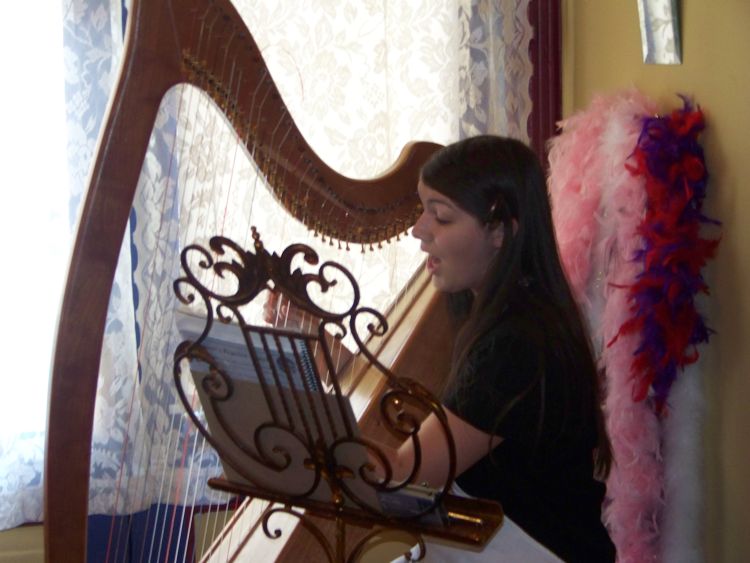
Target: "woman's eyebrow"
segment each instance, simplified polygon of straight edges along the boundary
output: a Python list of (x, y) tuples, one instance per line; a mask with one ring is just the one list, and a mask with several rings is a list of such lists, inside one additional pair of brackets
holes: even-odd
[(424, 205), (442, 205), (455, 210), (455, 206), (451, 201), (439, 198), (428, 198), (424, 203)]

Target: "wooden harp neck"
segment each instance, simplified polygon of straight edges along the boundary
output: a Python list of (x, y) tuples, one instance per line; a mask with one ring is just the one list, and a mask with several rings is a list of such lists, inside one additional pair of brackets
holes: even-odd
[(379, 177), (367, 180), (352, 179), (337, 173), (319, 157), (303, 137), (284, 103), (255, 42), (237, 11), (228, 0), (213, 0), (134, 1), (121, 80), (115, 95), (115, 111), (129, 115), (125, 128), (133, 129), (132, 116), (126, 104), (136, 104), (142, 115), (136, 145), (144, 147), (143, 140), (150, 133), (158, 103), (169, 88), (180, 83), (192, 84), (206, 91), (222, 111), (270, 185), (280, 203), (295, 217), (321, 235), (353, 243), (370, 244), (396, 236), (415, 222), (418, 211), (416, 187), (420, 166), (440, 146), (426, 141), (407, 144), (393, 165)]

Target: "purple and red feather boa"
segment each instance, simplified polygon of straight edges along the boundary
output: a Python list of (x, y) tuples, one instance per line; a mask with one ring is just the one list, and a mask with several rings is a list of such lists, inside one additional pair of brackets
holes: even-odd
[(697, 140), (704, 127), (703, 113), (683, 97), (684, 106), (667, 116), (646, 117), (633, 157), (634, 164), (628, 166), (632, 174), (645, 177), (647, 197), (646, 212), (638, 230), (644, 242), (634, 259), (643, 263), (643, 271), (629, 288), (632, 317), (621, 328), (618, 334), (640, 334), (640, 344), (634, 353), (632, 368), (634, 401), (641, 401), (652, 391), (657, 412), (663, 412), (668, 394), (680, 370), (699, 359), (697, 345), (708, 341), (711, 331), (696, 308), (695, 299), (698, 293), (708, 293), (708, 287), (701, 274), (702, 268), (715, 252), (720, 239), (703, 239), (700, 233), (702, 223), (718, 224), (702, 213), (708, 177), (702, 148)]

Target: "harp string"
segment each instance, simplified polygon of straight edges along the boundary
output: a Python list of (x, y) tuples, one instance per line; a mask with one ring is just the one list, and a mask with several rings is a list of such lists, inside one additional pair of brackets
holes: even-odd
[[(136, 500), (136, 506), (149, 506), (147, 501), (149, 473), (151, 466), (148, 462), (144, 464), (144, 460), (150, 458), (151, 449), (153, 444), (150, 440), (135, 440), (137, 450), (134, 464), (136, 468), (145, 466), (148, 470), (140, 482), (136, 479), (134, 496), (139, 497), (138, 488), (140, 488), (140, 499)], [(107, 547), (107, 559), (112, 553), (113, 535), (117, 535), (114, 539), (114, 554), (119, 553), (119, 547), (123, 537), (128, 536), (132, 526), (132, 519), (119, 519), (118, 530), (114, 531), (116, 519), (113, 515)], [(131, 441), (126, 439), (123, 443), (119, 472), (115, 494), (117, 498), (123, 489), (122, 481), (124, 476), (126, 482), (124, 488), (127, 497), (132, 496), (129, 492), (131, 488), (130, 474), (123, 476), (127, 451), (131, 446)], [(140, 432), (139, 428), (141, 417), (133, 417), (134, 407), (139, 389), (138, 385), (132, 385), (131, 395), (126, 427), (128, 436), (132, 432), (136, 437)], [(173, 145), (169, 153), (170, 157), (165, 181), (167, 185), (164, 187), (160, 216), (164, 217), (168, 193), (168, 184), (172, 174), (175, 150)], [(132, 376), (133, 382), (138, 381), (143, 359), (144, 346), (138, 346), (136, 366), (136, 372)], [(148, 335), (150, 315), (144, 314), (143, 335)], [(151, 285), (147, 291), (146, 308), (150, 308), (153, 302), (152, 298)], [(158, 231), (161, 232), (165, 223), (160, 219)], [(179, 98), (177, 114), (181, 109), (182, 98)], [(116, 498), (114, 515), (118, 513), (117, 507), (118, 503)], [(157, 255), (153, 254), (150, 259), (155, 262)], [(147, 539), (144, 535), (144, 546)], [(162, 237), (157, 236), (157, 241)], [(154, 543), (152, 539), (152, 548)], [(156, 517), (158, 519), (158, 511)]]
[[(147, 446), (143, 449), (144, 461), (150, 469), (154, 465), (161, 470), (156, 477), (159, 484), (156, 500), (156, 510), (154, 516), (154, 525), (151, 529), (151, 536), (144, 535), (141, 553), (143, 554), (148, 544), (148, 557), (152, 557), (155, 549), (159, 552), (164, 542), (164, 537), (167, 514), (166, 508), (161, 516), (164, 491), (173, 478), (173, 473), (167, 473), (167, 461), (152, 463), (152, 449), (155, 444), (150, 440), (142, 442)], [(172, 148), (169, 152), (169, 163), (166, 174), (162, 180), (163, 185), (160, 190), (162, 194), (157, 235), (156, 241), (166, 238), (159, 235), (163, 232), (170, 230), (164, 219), (170, 197), (170, 182), (176, 162), (174, 143), (178, 142), (175, 135), (172, 140), (173, 144)], [(151, 315), (145, 314), (142, 333), (143, 337), (142, 343), (148, 342), (151, 337)], [(146, 303), (150, 309), (156, 301), (153, 289), (154, 284), (152, 277), (149, 284), (146, 288)], [(151, 505), (150, 491), (144, 486), (141, 501), (143, 506)], [(146, 348), (143, 344), (139, 350), (139, 366), (143, 365), (144, 355)], [(181, 116), (183, 99), (180, 95), (177, 102), (177, 116)], [(167, 439), (167, 449), (170, 449), (174, 435), (170, 432)], [(174, 428), (177, 424), (173, 413), (169, 427)], [(163, 106), (158, 114), (169, 114)], [(147, 367), (144, 371), (144, 377), (149, 377), (150, 372)], [(166, 98), (162, 104), (168, 106), (169, 102)], [(162, 387), (161, 391), (162, 397), (166, 392)], [(154, 262), (159, 253), (154, 253)], [(157, 267), (153, 267), (151, 271), (156, 271)], [(156, 403), (163, 403), (163, 398)], [(150, 510), (147, 517), (151, 517)]]
[[(224, 230), (230, 198), (231, 189), (233, 184), (234, 167), (239, 151), (239, 143), (234, 143), (234, 151), (228, 150), (224, 150), (223, 145), (224, 138), (229, 144), (229, 139), (224, 136), (219, 136), (219, 147), (216, 152), (225, 157), (231, 153), (233, 163), (230, 169), (229, 185), (230, 187), (227, 191), (222, 216), (220, 232)], [(194, 440), (200, 440), (201, 446), (201, 454), (198, 459), (203, 457), (206, 447), (205, 439), (194, 429), (192, 429), (192, 423), (188, 422), (191, 426), (194, 436)], [(190, 506), (196, 506), (198, 497), (198, 486), (197, 482), (193, 488), (193, 497), (191, 501), (185, 501), (183, 505)], [(217, 197), (216, 190), (216, 181), (219, 177), (218, 174), (213, 176), (214, 184), (211, 190), (202, 197), (211, 199)], [(208, 514), (214, 513), (221, 514), (218, 504), (211, 500), (208, 507)], [(210, 102), (205, 96), (199, 96), (204, 103), (206, 108), (205, 112), (209, 112)], [(209, 130), (213, 132), (215, 130), (217, 118), (210, 119), (211, 123)], [(190, 469), (188, 477), (188, 483), (192, 482), (192, 472), (195, 461), (190, 464)], [(205, 537), (208, 530), (208, 524), (204, 528), (204, 536), (203, 543), (205, 546), (206, 541)], [(210, 135), (212, 148), (216, 139), (216, 135)], [(191, 97), (195, 95), (195, 89), (191, 87), (190, 92)], [(191, 518), (188, 525), (190, 529), (193, 524), (193, 518)], [(215, 527), (219, 519), (214, 517), (214, 525)], [(223, 511), (226, 520), (229, 512)], [(187, 550), (184, 550), (183, 556), (187, 556)], [(190, 182), (190, 175), (186, 179)], [(182, 511), (183, 518), (186, 511)], [(194, 135), (195, 129), (190, 134)], [(240, 80), (236, 80), (239, 86)], [(189, 191), (195, 193), (194, 189)], [(195, 238), (198, 233), (194, 233)]]
[[(143, 464), (143, 460), (151, 458), (151, 450), (153, 446), (153, 442), (140, 440), (136, 442), (143, 445), (138, 451), (142, 460), (136, 459), (135, 463), (136, 467), (147, 467), (147, 472), (142, 481), (141, 493), (141, 500), (136, 502), (138, 505), (147, 506), (149, 472), (152, 466), (151, 462)], [(160, 483), (158, 498), (165, 499), (164, 488), (171, 488), (171, 483), (173, 476), (164, 474), (169, 464), (162, 463), (162, 476), (158, 480)], [(118, 530), (114, 539), (115, 547), (114, 552), (117, 553), (121, 538), (127, 534), (131, 525), (130, 520), (124, 521), (122, 519)], [(171, 157), (170, 162), (169, 171), (166, 176), (165, 185), (163, 189), (162, 210), (166, 207), (169, 195), (168, 184), (172, 176), (171, 171), (172, 164), (175, 151), (174, 146), (170, 152)], [(146, 340), (149, 338), (151, 316), (147, 312), (144, 316), (143, 331), (143, 335)], [(128, 428), (132, 428), (134, 424), (137, 424), (137, 418), (133, 419), (132, 414), (136, 388), (133, 387)], [(147, 311), (152, 305), (153, 302), (152, 283), (146, 293), (146, 298), (145, 302)], [(155, 537), (151, 539), (149, 553), (153, 553), (154, 547), (162, 544), (163, 538), (157, 541)], [(143, 356), (146, 346), (140, 346), (138, 352), (138, 365), (143, 366)], [(110, 533), (110, 538), (108, 541), (108, 552), (112, 551), (113, 536), (115, 533), (111, 526)], [(123, 451), (121, 455), (124, 461), (127, 454), (126, 450), (130, 445), (129, 441), (123, 442)], [(175, 413), (169, 426), (173, 429), (177, 424), (177, 420), (180, 415)], [(126, 463), (121, 463), (120, 474), (118, 481), (121, 486), (123, 477), (122, 473)], [(154, 519), (158, 522), (161, 510), (161, 506), (157, 506), (156, 513)], [(158, 231), (162, 231), (165, 222), (161, 221), (160, 222)], [(118, 486), (115, 493), (119, 495), (122, 487)], [(161, 535), (165, 532), (163, 530), (165, 522), (167, 521), (163, 520)], [(152, 533), (156, 534), (159, 529), (155, 526)], [(141, 550), (143, 552), (145, 548), (146, 537), (144, 537), (144, 545)], [(154, 254), (151, 259), (155, 261), (158, 254)], [(171, 449), (170, 442), (167, 442), (167, 450)], [(173, 433), (169, 433), (169, 440), (171, 441)], [(122, 527), (129, 528), (123, 533)], [(162, 403), (163, 401), (157, 399), (156, 403)], [(126, 490), (130, 488), (129, 484), (125, 486)], [(138, 435), (138, 429), (133, 432)], [(166, 214), (162, 211), (162, 217)], [(157, 236), (157, 240), (163, 237)], [(138, 375), (134, 373), (134, 379)], [(180, 105), (183, 99), (180, 98)], [(181, 112), (178, 108), (178, 114)], [(138, 482), (135, 487), (138, 488)], [(151, 515), (149, 512), (149, 520)]]
[[(182, 442), (181, 448), (182, 454), (180, 459), (176, 464), (162, 463), (162, 474), (160, 480), (160, 489), (157, 497), (160, 501), (157, 507), (157, 516), (163, 505), (184, 506), (187, 507), (195, 504), (195, 497), (190, 504), (187, 499), (192, 481), (193, 463), (186, 464), (189, 441), (192, 437), (194, 451), (200, 441), (201, 458), (205, 447), (204, 441), (179, 412), (175, 412), (170, 427), (185, 427), (181, 440)], [(171, 509), (171, 521), (167, 526), (167, 510), (165, 506), (160, 530), (155, 526), (153, 530), (152, 546), (149, 550), (149, 558), (154, 556), (154, 545), (156, 545), (156, 554), (161, 553), (165, 534), (167, 535), (165, 552), (169, 554), (172, 541), (176, 508)], [(179, 180), (180, 175), (177, 171), (178, 180), (172, 189), (169, 185), (172, 177), (172, 164), (175, 160), (174, 149), (170, 153), (170, 166), (164, 180), (165, 184), (163, 190), (165, 194), (165, 202), (169, 192), (175, 189), (180, 198), (182, 209), (188, 193), (194, 202), (195, 192), (190, 186), (190, 176), (186, 177), (186, 190), (181, 190)], [(182, 109), (185, 92), (181, 90), (175, 90), (174, 94), (178, 99), (178, 108), (176, 114), (176, 124), (173, 142), (177, 142), (177, 130), (183, 119)], [(188, 109), (196, 97), (196, 91), (191, 88), (188, 93)], [(179, 434), (170, 433), (166, 453), (171, 451), (171, 439), (179, 438)], [(190, 400), (194, 407), (197, 403), (197, 396), (194, 389)], [(179, 496), (183, 489), (186, 496), (180, 503)], [(186, 510), (180, 510), (180, 519), (184, 520)], [(196, 481), (194, 489), (194, 498), (198, 493), (198, 484)], [(154, 285), (153, 280), (149, 288), (149, 294), (152, 295)], [(164, 223), (165, 214), (163, 212), (160, 217), (160, 224)], [(188, 534), (192, 525), (192, 517), (188, 523)], [(167, 387), (164, 387), (164, 396), (168, 395)], [(182, 539), (182, 534), (177, 537), (178, 544)], [(181, 160), (177, 159), (177, 165), (180, 169)], [(185, 477), (185, 469), (186, 465), (188, 473)], [(179, 544), (175, 549), (179, 553)], [(173, 484), (176, 475), (177, 483)], [(194, 138), (189, 144), (194, 144)], [(169, 491), (173, 491), (171, 498)], [(194, 135), (194, 130), (189, 135)], [(202, 208), (199, 204), (196, 208)], [(162, 501), (166, 497), (166, 502)], [(158, 401), (162, 403), (166, 401)]]
[[(155, 476), (159, 484), (156, 496), (156, 508), (153, 515), (154, 521), (153, 527), (146, 526), (147, 531), (151, 527), (151, 536), (144, 535), (141, 547), (141, 559), (146, 554), (148, 559), (152, 558), (155, 552), (160, 553), (165, 540), (168, 512), (164, 504), (169, 502), (169, 495), (164, 491), (171, 489), (175, 469), (168, 471), (169, 464), (166, 459), (152, 463), (152, 451), (155, 444), (150, 439), (142, 442), (146, 446), (143, 450), (144, 461), (149, 469), (154, 465), (160, 468), (160, 475)], [(158, 233), (169, 231), (169, 227), (165, 221), (167, 204), (170, 200), (170, 184), (176, 162), (179, 162), (179, 156), (175, 157), (176, 152), (175, 145), (178, 138), (175, 134), (172, 139), (172, 147), (169, 153), (169, 163), (166, 174), (163, 178), (161, 205), (161, 211), (159, 217)], [(153, 278), (149, 278), (151, 282), (146, 289), (146, 304), (150, 308), (156, 301)], [(149, 333), (151, 328), (151, 315), (145, 314), (144, 319), (142, 344), (152, 337)], [(153, 500), (146, 486), (143, 486), (141, 504), (145, 506), (150, 506)], [(182, 112), (184, 100), (183, 95), (177, 95), (177, 109), (176, 114), (178, 123)], [(177, 413), (173, 413), (168, 428), (174, 428), (180, 424)], [(172, 450), (172, 441), (175, 437), (174, 432), (168, 432), (166, 451)], [(165, 403), (166, 387), (161, 387), (160, 392), (163, 396), (155, 402), (158, 404)], [(139, 367), (143, 362), (143, 356), (146, 346), (139, 347)], [(169, 526), (169, 535), (166, 541), (168, 547), (171, 542), (171, 531), (174, 526)], [(192, 95), (187, 102), (189, 107), (193, 99)], [(144, 375), (148, 377), (150, 372), (147, 368)], [(147, 523), (152, 516), (149, 510)], [(159, 113), (169, 113), (162, 108)], [(155, 262), (158, 253), (154, 253), (153, 258)], [(157, 236), (157, 242), (165, 237)], [(176, 91), (169, 94), (174, 98)], [(184, 143), (180, 149), (181, 153), (184, 148)], [(156, 271), (157, 267), (153, 267), (151, 271)], [(178, 485), (175, 494), (180, 490)], [(189, 439), (187, 434), (185, 440)]]

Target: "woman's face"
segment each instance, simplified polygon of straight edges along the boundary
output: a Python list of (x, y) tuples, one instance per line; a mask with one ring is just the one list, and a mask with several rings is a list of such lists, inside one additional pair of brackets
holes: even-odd
[(427, 267), (436, 288), (442, 291), (455, 292), (469, 289), (477, 293), (490, 263), (502, 244), (502, 227), (491, 229), (480, 223), (478, 219), (462, 209), (448, 197), (432, 189), (420, 180), (418, 187), (418, 193), (424, 209), (422, 214), (412, 229), (412, 235), (421, 241), (421, 249), (428, 254)]

